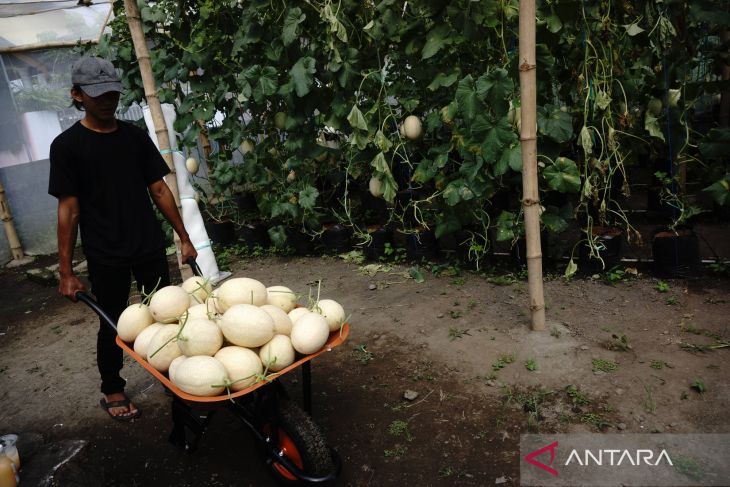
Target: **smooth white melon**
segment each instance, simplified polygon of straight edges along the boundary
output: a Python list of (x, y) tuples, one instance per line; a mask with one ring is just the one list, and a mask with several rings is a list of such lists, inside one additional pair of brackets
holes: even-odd
[(274, 320), (266, 311), (256, 306), (248, 304), (236, 304), (229, 308), (223, 315), (221, 322), (221, 329), (226, 339), (233, 344), (244, 347), (258, 347), (263, 345), (272, 339), (274, 335)]
[(150, 313), (147, 305), (140, 303), (128, 306), (121, 314), (117, 323), (117, 332), (120, 338), (126, 342), (134, 342), (138, 335), (146, 328), (156, 321)]
[(296, 351), (305, 355), (311, 354), (321, 349), (326, 342), (329, 336), (329, 326), (325, 318), (317, 313), (309, 312), (294, 322), (290, 338), (293, 346)]
[(187, 320), (196, 319), (210, 319), (208, 308), (208, 303), (202, 303), (200, 304), (196, 304), (190, 307), (187, 311)]
[(212, 291), (212, 286), (208, 280), (200, 276), (192, 276), (185, 281), (181, 286), (183, 290), (184, 290), (190, 295), (191, 303), (197, 304), (204, 303)]
[(290, 335), (293, 323), (286, 312), (275, 305), (267, 304), (260, 307), (260, 308), (268, 313), (274, 321), (274, 334)]
[(243, 347), (233, 346), (227, 346), (218, 351), (214, 357), (222, 363), (227, 373), (229, 380), (234, 383), (230, 386), (230, 390), (237, 391), (244, 389), (257, 381), (257, 376), (263, 372), (263, 366), (259, 357), (256, 353), (249, 349)]
[(189, 357), (199, 355), (213, 356), (221, 347), (223, 343), (223, 336), (221, 330), (215, 322), (207, 319), (189, 319), (182, 328), (178, 340), (178, 345), (183, 354)]
[(208, 356), (193, 356), (186, 359), (179, 364), (174, 373), (174, 383), (183, 391), (196, 396), (215, 396), (221, 394), (225, 389), (225, 384), (228, 379), (227, 373), (223, 364), (215, 358)]
[(271, 286), (267, 288), (267, 304), (276, 306), (285, 312), (288, 313), (296, 307), (297, 301), (296, 295), (290, 288), (283, 286)]
[(368, 187), (370, 192), (373, 197), (379, 198), (383, 196), (384, 192), (384, 186), (379, 178), (373, 176), (369, 181)]
[(217, 306), (220, 312), (224, 313), (233, 306), (239, 304), (246, 304), (258, 306), (266, 304), (267, 298), (267, 294), (266, 287), (260, 282), (256, 280), (248, 278), (236, 278), (225, 281), (217, 290)]
[(156, 321), (162, 323), (169, 323), (176, 320), (188, 309), (190, 302), (188, 293), (178, 286), (166, 286), (155, 292), (150, 301), (149, 308), (150, 312)]
[(277, 372), (287, 367), (293, 363), (295, 359), (295, 351), (288, 336), (280, 334), (277, 334), (266, 344), (259, 350), (259, 356), (265, 368), (267, 366), (269, 371)]
[(405, 120), (401, 128), (401, 134), (410, 140), (417, 140), (422, 136), (423, 132), (422, 128), (422, 124), (419, 118), (414, 115), (409, 115)]
[(336, 331), (340, 329), (345, 320), (345, 312), (342, 306), (334, 300), (328, 299), (322, 299), (314, 306), (314, 311), (324, 316), (328, 324), (330, 331)]
[(168, 376), (170, 380), (174, 383), (175, 383), (175, 379), (174, 377), (175, 371), (177, 367), (183, 361), (187, 358), (189, 358), (184, 355), (181, 355), (173, 360), (170, 364), (169, 368), (168, 369)]
[(292, 324), (296, 323), (296, 321), (304, 315), (310, 312), (310, 310), (304, 307), (299, 307), (301, 308), (296, 308), (289, 312), (288, 315), (292, 322)]
[(134, 342), (133, 350), (143, 358), (146, 359), (148, 346), (152, 338), (159, 330), (163, 325), (159, 323), (153, 323), (140, 332)]
[(183, 354), (174, 338), (180, 330), (180, 326), (176, 324), (169, 325), (163, 325), (151, 339), (147, 348), (147, 361), (158, 371), (165, 372), (169, 369), (170, 363), (176, 358)]

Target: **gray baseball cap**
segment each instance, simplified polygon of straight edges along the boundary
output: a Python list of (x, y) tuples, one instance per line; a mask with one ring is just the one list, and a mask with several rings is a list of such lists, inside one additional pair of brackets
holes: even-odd
[(98, 97), (105, 93), (113, 91), (121, 93), (123, 90), (122, 84), (112, 63), (104, 59), (96, 57), (83, 57), (74, 63), (72, 70), (72, 84), (80, 86), (83, 91), (90, 97)]

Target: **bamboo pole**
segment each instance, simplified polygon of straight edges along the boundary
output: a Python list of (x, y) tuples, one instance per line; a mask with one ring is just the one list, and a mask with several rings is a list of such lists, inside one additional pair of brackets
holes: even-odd
[[(162, 110), (152, 69), (149, 51), (145, 37), (139, 8), (135, 0), (124, 0), (125, 11), (127, 20), (139, 65), (145, 93), (145, 97), (151, 113), (160, 151), (171, 172), (166, 181), (174, 197), (178, 210), (182, 214), (181, 206), (172, 154), (170, 150), (170, 144), (167, 127)], [(192, 271), (188, 266), (183, 264), (181, 258), (181, 245), (179, 236), (173, 231), (179, 269), (183, 280), (192, 276)]]
[(526, 242), (526, 252), (528, 271), (528, 280), (532, 329), (537, 331), (546, 329), (542, 271), (542, 261), (540, 235), (540, 205), (538, 191), (536, 109), (536, 35), (535, 31), (536, 15), (535, 0), (519, 0), (519, 57), (521, 109), (521, 131), (520, 135), (523, 169), (522, 173), (523, 191), (523, 206)]
[(2, 219), (13, 259), (14, 260), (20, 260), (25, 257), (13, 220), (12, 214), (7, 201), (4, 186), (0, 180), (0, 219)]

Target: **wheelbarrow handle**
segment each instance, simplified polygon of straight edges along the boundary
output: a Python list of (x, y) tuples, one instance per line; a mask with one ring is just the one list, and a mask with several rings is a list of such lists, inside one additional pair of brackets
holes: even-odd
[(99, 305), (91, 296), (82, 291), (78, 291), (75, 296), (78, 300), (83, 302), (91, 308), (101, 319), (105, 323), (116, 331), (117, 329), (115, 322), (111, 318)]
[(186, 262), (191, 268), (195, 276), (202, 276), (202, 272), (194, 257), (193, 258), (192, 256), (187, 258)]

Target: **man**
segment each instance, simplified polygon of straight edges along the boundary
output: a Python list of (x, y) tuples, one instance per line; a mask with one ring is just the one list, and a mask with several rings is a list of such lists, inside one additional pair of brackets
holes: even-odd
[[(79, 227), (93, 293), (102, 308), (116, 321), (127, 304), (131, 283), (130, 275), (134, 274), (138, 289), (148, 292), (154, 288), (169, 285), (170, 280), (165, 248), (165, 238), (152, 206), (150, 198), (180, 236), (183, 260), (197, 255), (183, 224), (172, 194), (163, 179), (169, 169), (146, 132), (114, 117), (123, 85), (110, 61), (94, 57), (84, 57), (72, 65), (72, 95), (74, 106), (85, 111), (84, 118), (58, 136), (51, 145), (49, 193), (58, 199), (58, 226), (57, 230), (60, 271), (59, 293), (76, 302), (76, 293), (85, 289), (83, 283), (73, 274), (72, 257)], [(114, 330), (101, 321), (97, 339), (97, 361), (101, 378), (102, 406), (115, 420), (128, 421), (140, 416), (140, 412), (124, 393), (125, 381), (119, 375), (123, 362), (122, 350), (116, 346)]]

